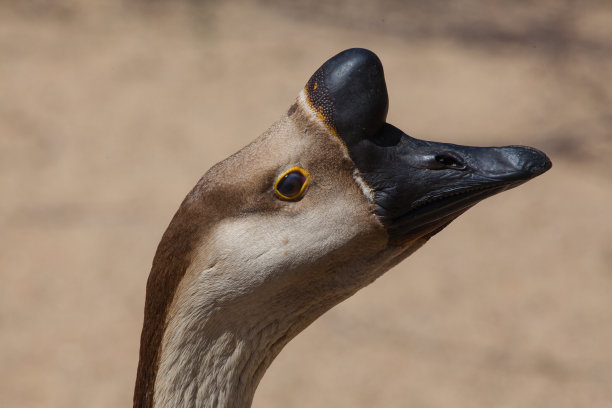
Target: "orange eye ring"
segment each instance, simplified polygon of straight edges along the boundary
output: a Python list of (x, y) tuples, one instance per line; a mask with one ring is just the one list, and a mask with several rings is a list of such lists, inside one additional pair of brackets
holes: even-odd
[(304, 169), (295, 165), (281, 174), (277, 179), (274, 185), (274, 190), (277, 196), (282, 199), (291, 201), (296, 200), (302, 196), (309, 185), (310, 179), (309, 173)]

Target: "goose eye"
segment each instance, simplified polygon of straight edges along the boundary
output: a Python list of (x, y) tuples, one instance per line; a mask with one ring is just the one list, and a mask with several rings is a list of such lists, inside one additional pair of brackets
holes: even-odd
[(298, 167), (294, 167), (283, 173), (277, 180), (275, 184), (275, 193), (281, 198), (287, 200), (294, 200), (302, 196), (308, 184), (310, 177), (307, 171)]

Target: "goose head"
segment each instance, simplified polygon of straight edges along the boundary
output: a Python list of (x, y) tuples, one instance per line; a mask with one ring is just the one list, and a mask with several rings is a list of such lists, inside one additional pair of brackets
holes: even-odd
[(284, 345), (323, 313), (368, 284), (416, 250), (458, 216), (483, 199), (516, 186), (550, 169), (551, 161), (540, 151), (527, 147), (469, 147), (414, 139), (386, 122), (389, 101), (381, 63), (374, 53), (363, 49), (349, 49), (331, 58), (315, 72), (289, 109), (265, 133), (237, 153), (211, 168), (188, 194), (164, 234), (156, 253), (148, 282), (134, 407), (220, 406), (247, 407), (264, 372)]

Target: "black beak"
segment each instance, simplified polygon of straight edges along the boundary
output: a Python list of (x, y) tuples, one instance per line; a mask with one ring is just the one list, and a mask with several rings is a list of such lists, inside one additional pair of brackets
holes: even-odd
[(547, 171), (553, 165), (545, 154), (533, 148), (520, 146), (494, 147), (473, 147), (431, 142), (412, 138), (386, 122), (388, 98), (381, 61), (370, 50), (350, 49), (337, 54), (322, 65), (306, 84), (305, 91), (309, 104), (346, 146), (351, 157), (365, 181), (374, 191), (376, 212), (387, 228), (391, 242), (400, 245), (421, 238), (429, 238), (479, 201), (520, 184)]
[(553, 165), (548, 157), (541, 151), (526, 146), (484, 147), (474, 147), (424, 141), (410, 137), (391, 125), (385, 124), (377, 134), (354, 145), (350, 150), (352, 156), (366, 182), (374, 189), (377, 213), (388, 229), (392, 242), (400, 244), (424, 237), (428, 238), (438, 232), (461, 214), (481, 200), (521, 184), (547, 171)]

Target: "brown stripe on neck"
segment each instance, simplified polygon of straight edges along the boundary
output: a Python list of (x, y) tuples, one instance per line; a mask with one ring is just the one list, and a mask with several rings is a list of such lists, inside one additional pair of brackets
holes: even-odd
[(163, 236), (157, 249), (147, 284), (143, 327), (141, 337), (139, 361), (133, 403), (134, 408), (153, 408), (154, 387), (158, 369), (161, 350), (161, 344), (165, 328), (168, 311), (178, 286), (191, 262), (191, 255), (202, 229), (202, 214), (198, 211), (192, 211), (190, 204), (193, 192), (186, 198), (173, 218)]

